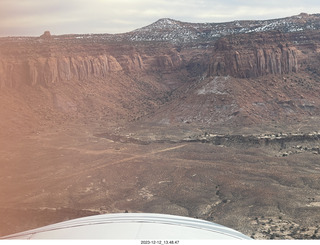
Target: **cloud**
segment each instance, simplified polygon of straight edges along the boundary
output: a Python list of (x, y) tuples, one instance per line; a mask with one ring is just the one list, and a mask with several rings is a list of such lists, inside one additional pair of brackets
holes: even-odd
[(285, 17), (298, 14), (302, 12), (315, 13), (320, 12), (320, 2), (313, 0), (298, 1), (296, 0), (285, 0), (281, 1), (277, 0), (260, 1), (248, 0), (226, 0), (222, 1), (214, 0), (155, 0), (151, 1), (145, 0), (59, 0), (52, 1), (33, 0), (0, 0), (0, 36), (15, 35), (40, 35), (46, 30), (50, 30), (53, 34), (76, 33), (113, 33), (126, 32), (150, 24), (160, 18), (166, 17), (189, 22), (221, 22), (246, 19), (264, 19)]

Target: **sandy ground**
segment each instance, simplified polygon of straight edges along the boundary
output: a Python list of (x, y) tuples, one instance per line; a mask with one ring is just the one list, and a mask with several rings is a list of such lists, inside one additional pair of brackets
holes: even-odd
[[(317, 233), (319, 216), (320, 188), (319, 180), (320, 168), (319, 156), (311, 153), (304, 153), (281, 158), (268, 149), (224, 147), (206, 143), (184, 142), (151, 141), (145, 144), (116, 141), (100, 136), (93, 130), (88, 130), (75, 127), (66, 127), (62, 130), (52, 129), (10, 140), (1, 146), (0, 159), (1, 166), (0, 181), (0, 236), (78, 217), (102, 213), (129, 212), (142, 212), (163, 213), (195, 217), (212, 221), (238, 230), (248, 235), (259, 239), (272, 238), (291, 238), (295, 235), (302, 239), (308, 231), (309, 237)], [(172, 138), (183, 137), (177, 133)], [(290, 233), (293, 228), (296, 234)], [(153, 135), (151, 130), (148, 135)], [(131, 132), (138, 137), (137, 133)]]

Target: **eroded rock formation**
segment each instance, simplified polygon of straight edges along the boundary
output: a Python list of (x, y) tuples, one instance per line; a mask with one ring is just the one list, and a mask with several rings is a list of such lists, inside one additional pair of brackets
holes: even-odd
[[(298, 50), (292, 45), (274, 42), (272, 35), (269, 36), (270, 42), (269, 44), (258, 45), (254, 39), (252, 44), (249, 39), (247, 43), (233, 43), (229, 40), (223, 39), (217, 42), (215, 48), (209, 68), (209, 76), (223, 76), (230, 75), (235, 77), (250, 78), (271, 74), (286, 74), (298, 71)], [(250, 38), (248, 35), (246, 38)]]
[[(96, 54), (89, 49), (85, 52), (80, 52), (77, 50), (71, 54), (49, 50), (44, 54), (36, 52), (32, 57), (26, 52), (18, 57), (2, 57), (0, 64), (0, 70), (1, 74), (0, 83), (0, 87), (16, 87), (20, 84), (39, 85), (47, 85), (61, 81), (71, 81), (69, 80), (81, 81), (95, 78), (100, 79), (104, 79), (111, 73), (122, 71), (129, 73), (132, 72), (164, 71), (168, 71), (179, 68), (182, 64), (182, 60), (178, 53), (171, 50), (160, 53), (150, 54), (133, 50), (129, 53), (125, 52), (112, 55), (113, 51), (109, 52), (103, 52)], [(47, 44), (53, 46), (56, 44)], [(53, 47), (58, 49), (59, 47)]]

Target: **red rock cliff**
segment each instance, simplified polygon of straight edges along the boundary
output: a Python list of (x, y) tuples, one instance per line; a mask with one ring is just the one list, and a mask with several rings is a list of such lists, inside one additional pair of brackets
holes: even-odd
[(32, 85), (46, 85), (62, 81), (75, 80), (79, 81), (88, 80), (95, 78), (102, 79), (106, 78), (111, 73), (115, 73), (121, 71), (128, 73), (136, 72), (171, 71), (179, 68), (182, 63), (182, 59), (177, 51), (171, 48), (163, 49), (159, 48), (151, 49), (137, 49), (123, 45), (93, 44), (89, 48), (87, 43), (83, 43), (72, 46), (72, 41), (64, 40), (64, 42), (50, 41), (46, 41), (40, 40), (33, 40), (26, 46), (25, 42), (21, 46), (19, 42), (15, 43), (11, 43), (7, 48), (4, 44), (0, 49), (1, 56), (0, 63), (0, 87), (16, 87), (22, 83)]
[(286, 43), (285, 44), (283, 39), (282, 41), (276, 40), (270, 35), (264, 38), (269, 38), (269, 42), (261, 43), (259, 39), (255, 40), (250, 40), (250, 36), (242, 37), (248, 40), (232, 40), (222, 39), (216, 43), (209, 67), (209, 76), (226, 75), (230, 75), (235, 77), (248, 78), (257, 77), (270, 74), (287, 74), (293, 72), (297, 72), (298, 68), (298, 51), (293, 45)]

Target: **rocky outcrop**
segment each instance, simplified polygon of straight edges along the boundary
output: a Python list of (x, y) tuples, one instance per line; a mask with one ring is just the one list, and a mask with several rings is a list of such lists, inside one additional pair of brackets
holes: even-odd
[(209, 66), (209, 76), (223, 76), (230, 75), (235, 77), (250, 78), (271, 74), (286, 74), (298, 71), (298, 50), (293, 46), (274, 43), (272, 38), (270, 38), (271, 44), (265, 45), (252, 45), (237, 44), (235, 45), (229, 42), (224, 39), (217, 42), (215, 49), (212, 56), (211, 63)]
[(97, 57), (88, 56), (84, 57), (77, 56), (71, 57), (59, 57), (39, 58), (27, 61), (27, 69), (29, 73), (29, 77), (28, 81), (33, 85), (38, 84), (45, 84), (74, 79), (81, 81), (86, 79), (95, 78), (93, 77), (101, 78), (106, 77), (109, 72), (115, 72), (123, 69), (121, 66), (113, 56), (102, 55)]
[(51, 39), (52, 37), (50, 31), (45, 31), (40, 37), (40, 38), (45, 39)]
[[(30, 56), (31, 50), (26, 50), (18, 56), (14, 55), (2, 56), (0, 60), (0, 87), (17, 87), (22, 84), (35, 85), (48, 85), (56, 82), (73, 80), (80, 81), (94, 79), (104, 79), (112, 73), (123, 71), (127, 73), (148, 72), (162, 71), (166, 72), (174, 70), (181, 67), (183, 61), (178, 52), (173, 50), (159, 50), (159, 52), (147, 53), (143, 50), (137, 50), (133, 49), (128, 52), (124, 51), (112, 50), (96, 53), (89, 49), (84, 52), (78, 47), (69, 49), (65, 52), (61, 51), (56, 51), (62, 44), (56, 44), (51, 41), (45, 40), (50, 48), (44, 52), (40, 50), (36, 51), (34, 55)], [(103, 49), (109, 48), (106, 44)]]
[(31, 58), (23, 60), (5, 60), (0, 63), (0, 70), (3, 75), (1, 81), (1, 86), (16, 87), (20, 84), (37, 85), (35, 84), (46, 85), (60, 81), (75, 79), (80, 81), (86, 79), (95, 78), (93, 77), (101, 78), (106, 77), (109, 72), (115, 72), (123, 69), (114, 57), (105, 55), (96, 57), (91, 56), (83, 57), (78, 56), (70, 57), (43, 57)]

